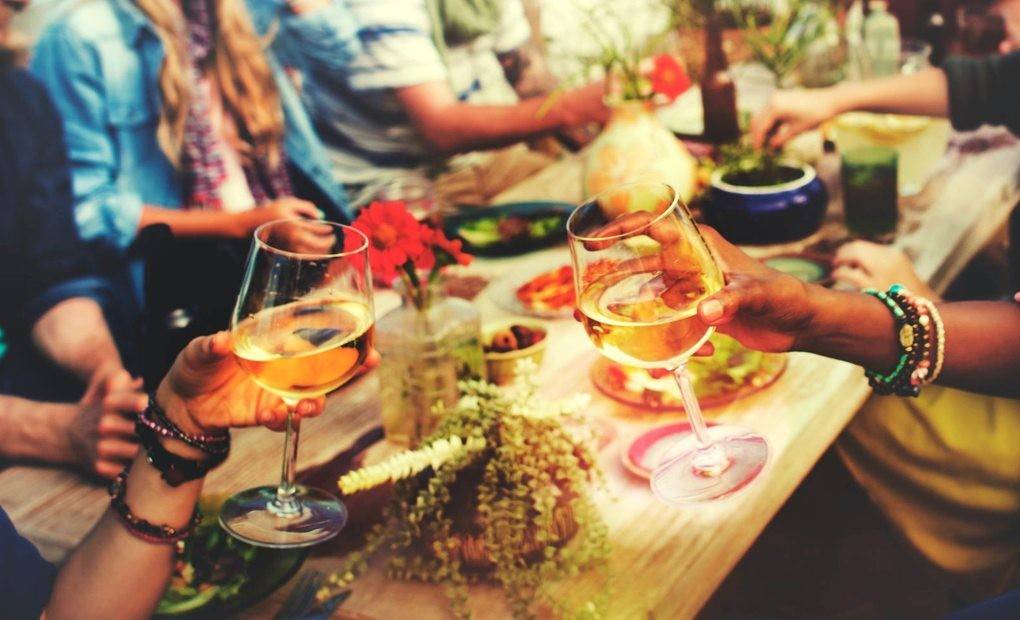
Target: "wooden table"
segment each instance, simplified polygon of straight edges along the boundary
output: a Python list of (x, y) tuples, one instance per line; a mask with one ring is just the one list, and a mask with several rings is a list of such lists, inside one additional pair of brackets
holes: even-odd
[[(616, 581), (609, 614), (610, 618), (684, 618), (694, 616), (870, 394), (860, 368), (804, 353), (790, 354), (788, 370), (773, 386), (748, 398), (707, 412), (709, 418), (751, 428), (767, 437), (773, 452), (762, 477), (744, 492), (712, 506), (682, 509), (669, 508), (653, 499), (645, 483), (624, 472), (619, 455), (628, 438), (657, 422), (637, 421), (632, 412), (595, 392), (587, 375), (598, 354), (571, 320), (551, 322), (549, 347), (541, 372), (544, 393), (553, 398), (581, 391), (593, 394), (590, 416), (611, 423), (618, 437), (599, 455), (609, 486), (598, 498), (611, 531), (612, 553), (610, 563)], [(941, 289), (1002, 225), (1019, 196), (1016, 173), (1020, 166), (1020, 145), (954, 160), (932, 184), (937, 191), (923, 220), (909, 213), (900, 242), (915, 258), (920, 273)], [(60, 560), (86, 534), (108, 504), (103, 490), (63, 470), (18, 466), (0, 472), (0, 501), (22, 533), (34, 541), (49, 559)], [(325, 415), (303, 425), (299, 464), (304, 467), (329, 460), (378, 423), (377, 377), (369, 375), (331, 398)], [(418, 620), (449, 617), (445, 600), (439, 587), (387, 580), (377, 560), (368, 574), (358, 580), (344, 609), (377, 618), (405, 617), (412, 608)], [(231, 460), (209, 476), (206, 491), (224, 493), (276, 481), (281, 457), (281, 437), (261, 429), (237, 431)], [(504, 200), (523, 198), (578, 199), (580, 163), (568, 158), (502, 196)], [(478, 262), (478, 269), (496, 276), (522, 269), (525, 264), (546, 263), (551, 268), (567, 260), (564, 247), (521, 258)], [(477, 618), (501, 618), (509, 615), (500, 595), (493, 587), (477, 586), (472, 589), (471, 602)], [(288, 593), (284, 587), (244, 617), (270, 617)], [(599, 587), (599, 581), (588, 574), (554, 586), (579, 593)], [(486, 291), (478, 302), (486, 320), (503, 315)], [(339, 564), (337, 558), (313, 557), (306, 566), (329, 572)], [(380, 292), (376, 298), (380, 311), (396, 304), (393, 292)]]

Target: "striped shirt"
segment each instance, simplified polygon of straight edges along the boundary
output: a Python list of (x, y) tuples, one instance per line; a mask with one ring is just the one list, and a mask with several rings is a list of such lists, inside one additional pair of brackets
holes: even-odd
[(495, 55), (516, 49), (528, 40), (530, 30), (520, 0), (506, 0), (498, 29), (466, 45), (451, 48), (443, 55), (435, 45), (426, 0), (346, 0), (359, 23), (362, 52), (343, 75), (316, 70), (313, 63), (302, 79), (303, 97), (330, 156), (335, 178), (345, 185), (370, 185), (384, 182), (422, 165), (426, 157), (425, 147), (396, 96), (395, 89), (433, 82), (446, 82), (461, 102), (495, 104), (516, 102), (516, 96), (505, 78)]

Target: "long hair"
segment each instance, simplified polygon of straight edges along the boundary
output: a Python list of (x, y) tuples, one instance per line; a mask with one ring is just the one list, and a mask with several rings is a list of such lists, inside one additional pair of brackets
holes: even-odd
[[(263, 49), (263, 42), (256, 34), (242, 0), (214, 0), (215, 14), (215, 43), (207, 73), (219, 88), (226, 112), (233, 118), (243, 139), (236, 139), (233, 145), (245, 161), (255, 155), (266, 158), (272, 166), (280, 165), (284, 129), (284, 119), (277, 88)], [(137, 6), (150, 20), (165, 49), (165, 57), (157, 80), (163, 98), (157, 137), (161, 148), (175, 166), (179, 165), (187, 113), (192, 97), (192, 85), (188, 78), (189, 62), (183, 16), (175, 0), (136, 0)]]

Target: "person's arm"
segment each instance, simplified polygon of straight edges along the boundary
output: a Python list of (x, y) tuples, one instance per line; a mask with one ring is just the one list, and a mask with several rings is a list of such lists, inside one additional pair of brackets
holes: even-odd
[(100, 307), (92, 298), (78, 297), (60, 302), (38, 319), (32, 329), (32, 336), (35, 344), (40, 351), (57, 365), (75, 374), (86, 385), (100, 369), (121, 369), (123, 364)]
[[(723, 267), (727, 282), (724, 289), (700, 303), (699, 314), (704, 321), (752, 348), (777, 351), (801, 350), (839, 359), (881, 371), (892, 370), (899, 356), (898, 339), (891, 314), (882, 302), (865, 294), (834, 291), (819, 286), (805, 284), (788, 275), (777, 272), (748, 257), (713, 230), (703, 227), (702, 231)], [(944, 369), (939, 383), (994, 395), (1013, 397), (1020, 395), (1020, 306), (1010, 303), (982, 302), (963, 302), (938, 304), (945, 327), (946, 340)]]
[[(142, 619), (150, 616), (165, 588), (173, 568), (174, 545), (145, 542), (131, 534), (112, 510), (108, 510), (97, 526), (60, 569), (42, 617), (49, 620), (92, 618)], [(174, 424), (187, 433), (207, 433), (229, 427), (262, 424), (278, 427), (284, 423), (286, 412), (279, 399), (265, 393), (237, 366), (232, 354), (229, 333), (194, 340), (181, 354), (156, 392), (157, 401)], [(150, 522), (182, 529), (188, 524), (202, 487), (202, 480), (187, 482), (175, 488), (167, 484), (144, 456), (138, 456), (127, 478), (126, 504), (134, 515)], [(176, 440), (164, 440), (166, 449), (188, 459), (204, 458), (203, 453)], [(302, 417), (321, 413), (324, 400), (320, 399), (301, 401), (297, 411)]]
[(121, 370), (106, 377), (98, 378), (92, 383), (79, 403), (45, 403), (0, 394), (0, 458), (7, 460), (23, 460), (73, 466), (86, 473), (112, 479), (139, 451), (133, 439), (134, 425), (128, 416), (136, 414), (144, 408), (144, 397), (137, 391), (140, 386), (128, 377), (126, 371)]
[(754, 144), (760, 148), (767, 139), (773, 147), (781, 146), (790, 139), (842, 113), (855, 110), (862, 111), (947, 117), (950, 111), (949, 92), (945, 71), (932, 68), (913, 74), (879, 78), (861, 82), (847, 82), (823, 89), (779, 91), (774, 94), (768, 106), (752, 119), (750, 133)]
[(502, 146), (550, 132), (591, 123), (604, 123), (608, 118), (608, 109), (603, 102), (604, 86), (600, 83), (544, 97), (534, 97), (513, 105), (478, 105), (460, 102), (445, 82), (432, 82), (398, 89), (397, 95), (415, 126), (430, 148), (437, 153), (446, 154)]

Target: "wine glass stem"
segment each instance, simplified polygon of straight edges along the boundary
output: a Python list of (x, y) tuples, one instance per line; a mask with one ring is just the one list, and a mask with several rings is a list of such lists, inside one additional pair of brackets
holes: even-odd
[(699, 474), (711, 477), (718, 476), (728, 467), (729, 463), (724, 451), (709, 439), (701, 409), (685, 364), (681, 364), (672, 371), (678, 385), (686, 412), (693, 432), (699, 445), (698, 453), (693, 460), (692, 464)]
[(282, 465), (281, 480), (276, 493), (276, 497), (270, 509), (279, 516), (295, 516), (301, 514), (301, 506), (300, 501), (296, 496), (296, 487), (294, 483), (300, 425), (294, 419), (294, 413), (296, 402), (285, 401), (288, 411), (286, 421), (284, 444), (284, 457)]

